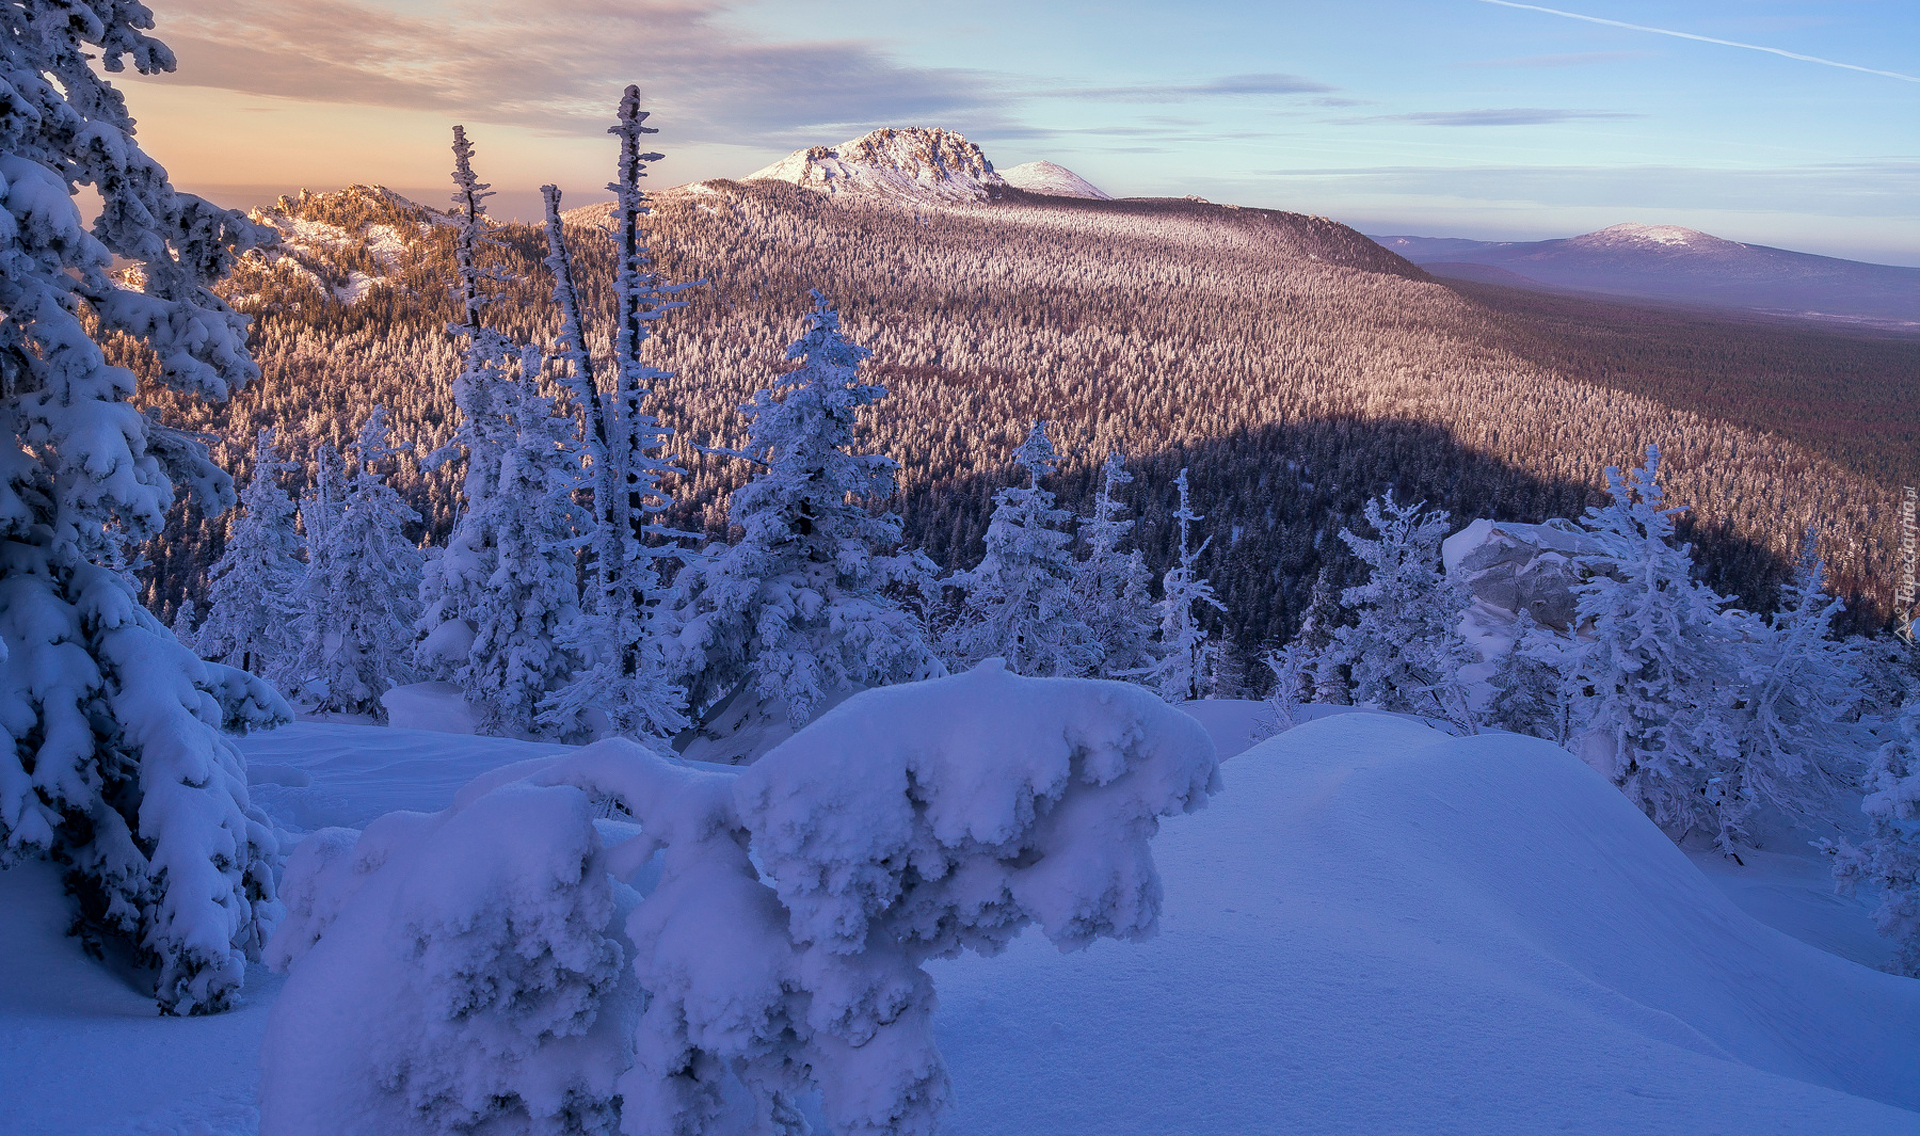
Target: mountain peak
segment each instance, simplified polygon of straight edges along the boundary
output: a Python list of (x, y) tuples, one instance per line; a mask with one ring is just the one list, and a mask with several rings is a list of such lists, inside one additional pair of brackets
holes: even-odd
[(1587, 245), (1620, 245), (1629, 244), (1666, 246), (1670, 248), (1699, 248), (1732, 243), (1693, 229), (1672, 225), (1651, 225), (1640, 223), (1621, 223), (1570, 240)]
[(1021, 164), (1000, 172), (1007, 184), (1023, 191), (1051, 196), (1111, 200), (1111, 196), (1064, 167), (1042, 160)]
[(1007, 184), (980, 149), (959, 133), (934, 127), (882, 128), (836, 146), (818, 146), (800, 150), (748, 176), (745, 180), (780, 180), (828, 193), (854, 192), (946, 201), (976, 201), (986, 199), (991, 188)]

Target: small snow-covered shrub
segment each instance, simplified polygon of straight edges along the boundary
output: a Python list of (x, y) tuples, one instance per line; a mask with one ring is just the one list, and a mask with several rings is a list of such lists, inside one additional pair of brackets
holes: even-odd
[[(968, 950), (995, 955), (1031, 923), (1063, 949), (1154, 932), (1162, 893), (1148, 845), (1161, 817), (1198, 809), (1219, 786), (1217, 754), (1200, 724), (1134, 685), (1073, 679), (1020, 679), (993, 659), (965, 675), (868, 691), (851, 698), (744, 770), (695, 765), (613, 738), (542, 766), (514, 770), (525, 782), (476, 782), (446, 814), (384, 817), (349, 847), (338, 834), (316, 834), (296, 853), (284, 887), (291, 911), (272, 953), (292, 973), (269, 1027), (262, 1093), (263, 1134), (366, 1130), (386, 1134), (467, 1131), (597, 1132), (618, 1121), (626, 1133), (802, 1132), (797, 1095), (814, 1089), (835, 1133), (931, 1133), (949, 1096), (945, 1070), (932, 1038), (933, 984), (922, 963)], [(605, 980), (612, 878), (636, 883), (658, 876), (623, 924), (632, 962), (618, 988)], [(612, 798), (640, 824), (640, 835), (597, 853), (589, 801)]]
[(600, 852), (592, 800), (578, 789), (515, 782), (444, 814), (390, 813), (353, 842), (344, 830), (324, 829), (305, 840), (286, 870), (291, 915), (270, 945), (269, 959), (292, 974), (271, 1015), (263, 1045), (262, 1131), (278, 1134), (452, 1132), (598, 1133), (616, 1130), (613, 1079), (624, 1065), (625, 1023), (617, 997), (623, 951), (608, 931), (615, 915), (613, 883), (595, 862)]

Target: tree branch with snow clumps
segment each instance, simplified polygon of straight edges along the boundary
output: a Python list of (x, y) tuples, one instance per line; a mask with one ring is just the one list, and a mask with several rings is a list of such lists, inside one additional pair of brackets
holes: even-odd
[[(818, 1089), (826, 1122), (837, 1133), (931, 1133), (950, 1092), (932, 1035), (933, 983), (922, 964), (966, 950), (995, 955), (1031, 923), (1064, 951), (1104, 938), (1141, 939), (1155, 932), (1162, 891), (1148, 845), (1161, 818), (1199, 809), (1220, 787), (1216, 751), (1200, 725), (1136, 686), (1087, 680), (1018, 678), (993, 659), (965, 675), (866, 691), (842, 704), (744, 770), (695, 765), (616, 739), (470, 786), (453, 808), (435, 817), (393, 813), (352, 844), (338, 829), (313, 835), (292, 858), (285, 887), (292, 909), (272, 952), (292, 973), (268, 1028), (262, 1133), (293, 1136), (326, 1115), (330, 1132), (362, 1122), (389, 1134), (454, 1130), (406, 1103), (422, 1069), (434, 1084), (459, 1081), (448, 1068), (472, 1069), (498, 1105), (532, 1116), (557, 1101), (552, 1085), (598, 1086), (575, 1101), (617, 1102), (624, 1132), (804, 1132), (796, 1095)], [(524, 901), (472, 883), (445, 850), (465, 812), (485, 807), (493, 832), (527, 831), (512, 810), (539, 810), (553, 835), (539, 846), (514, 841), (531, 863), (585, 858), (644, 894), (623, 923), (630, 963), (619, 989), (595, 990), (593, 954), (573, 931), (607, 910), (588, 880), (562, 872), (544, 893), (549, 917), (520, 916), (523, 935), (473, 952), (437, 955), (410, 895), (449, 928), (483, 928), (482, 912)], [(520, 1040), (510, 1067), (491, 1044), (522, 1004), (460, 1005), (457, 1030), (440, 1006), (375, 998), (405, 975), (409, 989), (440, 990), (434, 959), (459, 956), (464, 974), (515, 970), (528, 959), (560, 958), (552, 943), (566, 943), (582, 967), (522, 1001), (537, 1003), (562, 986), (575, 992), (575, 1033)], [(639, 823), (639, 834), (598, 852), (589, 810), (563, 814), (566, 801), (612, 798)], [(583, 1050), (575, 1038), (600, 1037), (599, 1010), (619, 1015), (644, 1005), (629, 1031)], [(475, 863), (502, 885), (526, 875), (495, 852)], [(537, 1131), (588, 1131), (547, 1114)], [(453, 873), (430, 890), (413, 882), (426, 871)], [(611, 1062), (626, 1066), (610, 1087), (596, 1072)], [(518, 1087), (544, 1087), (540, 1105)]]

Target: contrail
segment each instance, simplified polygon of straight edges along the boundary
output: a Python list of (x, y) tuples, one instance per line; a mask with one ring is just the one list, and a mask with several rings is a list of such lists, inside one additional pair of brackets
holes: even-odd
[(1786, 58), (1881, 76), (1920, 84), (1920, 76), (1870, 68), (1775, 48), (1581, 14), (1510, 0), (1479, 0), (1483, 2), (1510, 8), (1538, 12), (1601, 25), (1768, 53)]

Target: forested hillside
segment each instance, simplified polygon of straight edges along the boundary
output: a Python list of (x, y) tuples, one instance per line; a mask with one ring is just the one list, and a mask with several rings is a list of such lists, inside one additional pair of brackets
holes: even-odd
[[(682, 522), (719, 532), (727, 493), (746, 471), (695, 446), (735, 447), (745, 435), (736, 407), (781, 369), (814, 287), (824, 291), (893, 393), (865, 424), (870, 443), (899, 460), (907, 537), (948, 567), (976, 560), (993, 490), (1013, 479), (1008, 457), (1035, 418), (1046, 419), (1066, 460), (1056, 480), (1063, 502), (1085, 510), (1108, 452), (1127, 453), (1141, 545), (1157, 570), (1173, 556), (1172, 478), (1184, 466), (1213, 541), (1202, 562), (1226, 604), (1225, 626), (1242, 652), (1283, 639), (1295, 629), (1322, 568), (1346, 580), (1349, 556), (1335, 534), (1383, 489), (1470, 517), (1530, 520), (1577, 515), (1596, 495), (1602, 465), (1631, 463), (1649, 441), (1662, 446), (1671, 495), (1696, 507), (1691, 526), (1711, 583), (1764, 607), (1807, 527), (1820, 527), (1837, 589), (1870, 622), (1886, 614), (1893, 510), (1913, 415), (1875, 394), (1915, 384), (1920, 346), (1801, 336), (1731, 342), (1682, 327), (1584, 322), (1547, 297), (1530, 307), (1452, 290), (1347, 228), (1321, 218), (1182, 200), (1075, 201), (1003, 191), (981, 204), (928, 206), (829, 197), (780, 183), (712, 181), (655, 196), (653, 252), (669, 280), (703, 280), (648, 344), (657, 364), (677, 372), (655, 399), (688, 475), (674, 489)], [(225, 288), (236, 307), (255, 316), (254, 344), (265, 378), (225, 405), (204, 407), (149, 393), (170, 422), (207, 431), (224, 466), (244, 475), (257, 427), (273, 426), (298, 461), (322, 441), (340, 446), (371, 404), (389, 406), (395, 434), (426, 455), (452, 432), (451, 232), (442, 215), (375, 188), (287, 199), (262, 216), (288, 238), (282, 251), (249, 254)], [(199, 589), (224, 527), (180, 506), (178, 535), (149, 546), (149, 601), (165, 618)], [(538, 230), (500, 226), (500, 267), (521, 279), (486, 315), (501, 330), (549, 335), (553, 322)], [(602, 206), (570, 212), (582, 283), (605, 352), (612, 252)], [(452, 522), (454, 474), (406, 468), (395, 479), (438, 539)], [(1866, 440), (1841, 424), (1855, 395), (1885, 424)], [(1756, 411), (1740, 388), (1751, 380), (1763, 397)]]

